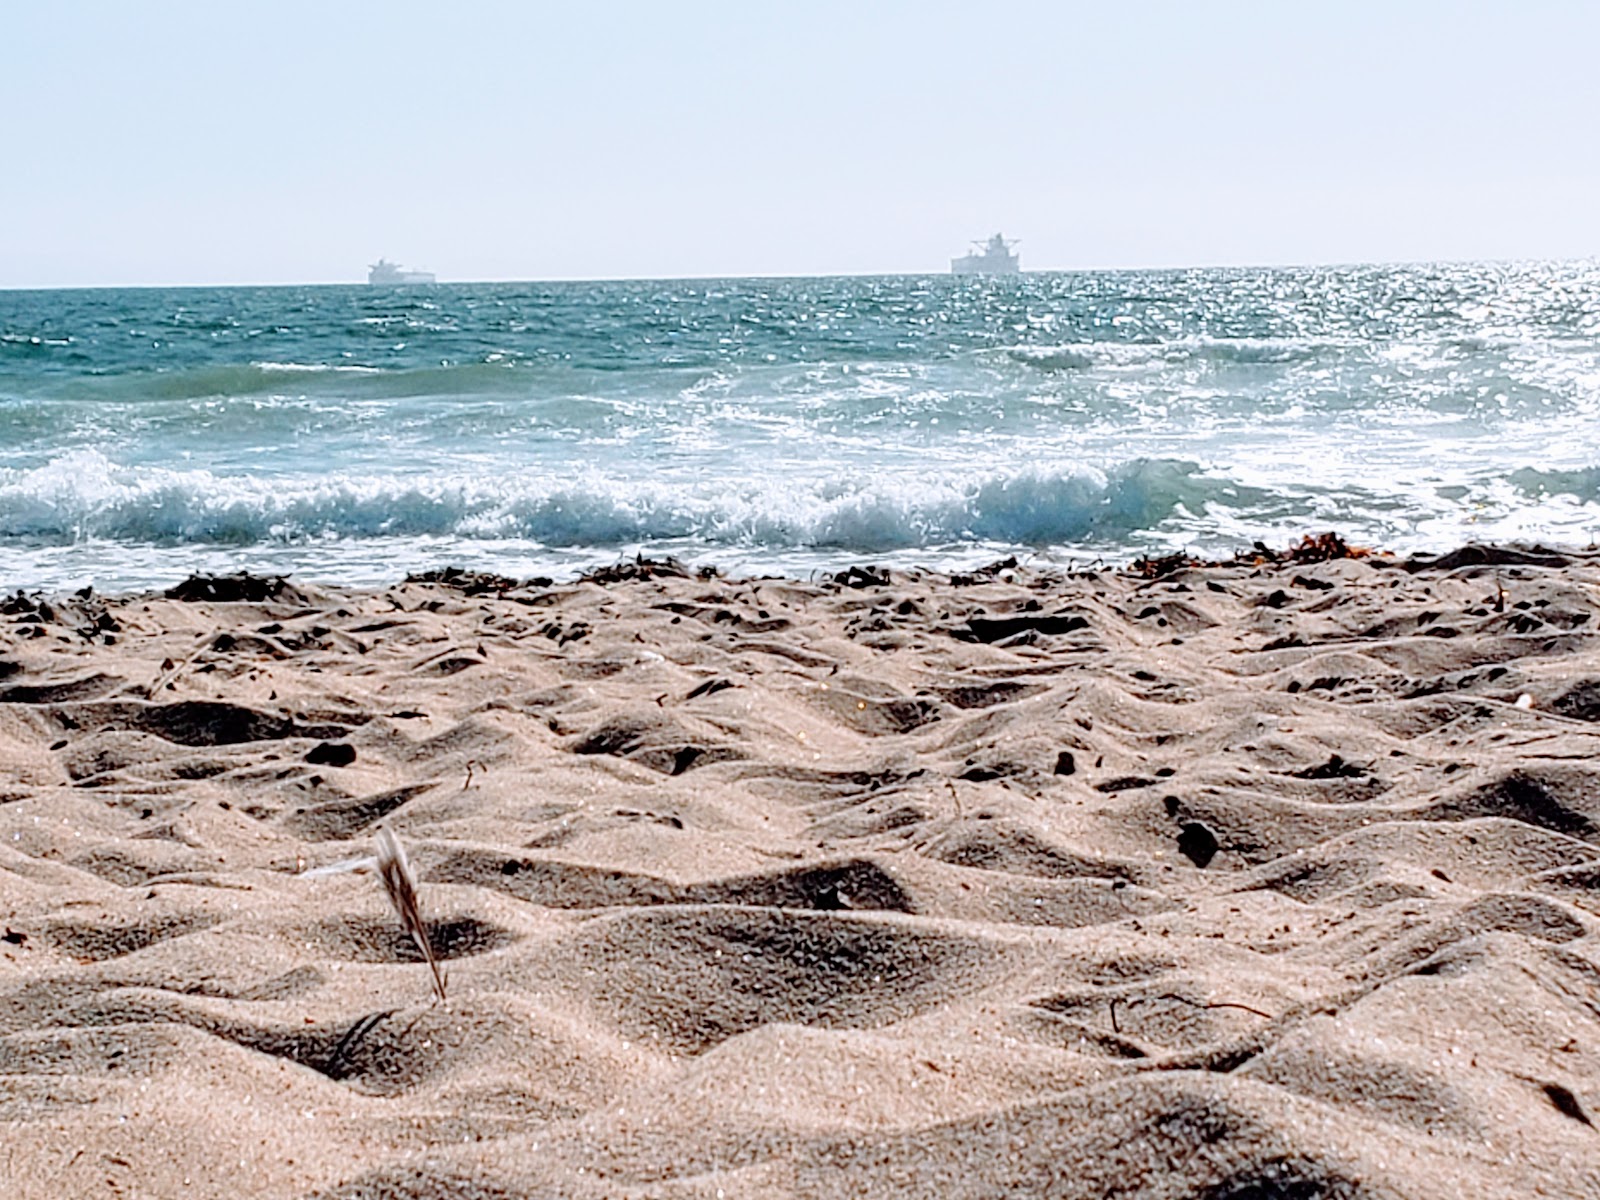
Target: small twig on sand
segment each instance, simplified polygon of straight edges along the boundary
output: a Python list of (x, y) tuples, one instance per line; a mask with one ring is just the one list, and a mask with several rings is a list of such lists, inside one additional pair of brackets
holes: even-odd
[(337, 1044), (322, 1072), (327, 1077), (337, 1080), (343, 1078), (339, 1073), (348, 1054), (380, 1023), (399, 1010), (384, 1010), (368, 1014), (357, 1020), (341, 1038)]
[(445, 982), (421, 915), (416, 893), (415, 879), (402, 846), (392, 829), (385, 827), (379, 830), (376, 840), (378, 870), (389, 899), (404, 927), (423, 954), (431, 973), (434, 992), (441, 1003), (446, 999)]
[(1109, 1001), (1112, 1028), (1114, 1033), (1121, 1033), (1117, 1015), (1117, 1005), (1119, 1000), (1126, 1004), (1164, 1000), (1172, 1000), (1202, 1009), (1235, 1009), (1244, 1011), (1268, 1020), (1274, 1019), (1272, 1015), (1242, 1003), (1198, 1001), (1175, 993), (1165, 993), (1157, 995), (1144, 997), (1112, 997)]
[(184, 659), (171, 667), (153, 681), (148, 690), (149, 698), (156, 698), (160, 690), (174, 681), (178, 675), (186, 669), (211, 642), (213, 635), (206, 633), (201, 635), (198, 643)]

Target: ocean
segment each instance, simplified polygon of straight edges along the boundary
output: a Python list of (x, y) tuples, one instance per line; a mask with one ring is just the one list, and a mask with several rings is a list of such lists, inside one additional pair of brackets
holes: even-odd
[(1509, 538), (1589, 545), (1600, 530), (1600, 263), (1578, 262), (926, 276), (492, 284), (0, 291), (0, 587), (123, 590), (165, 586), (195, 571), (291, 573), (299, 579), (373, 585), (439, 565), (558, 578), (638, 554), (800, 577), (857, 563), (962, 569), (1011, 555), (1067, 566), (1189, 549), (1209, 556), (1333, 529), (1352, 542), (1404, 552)]

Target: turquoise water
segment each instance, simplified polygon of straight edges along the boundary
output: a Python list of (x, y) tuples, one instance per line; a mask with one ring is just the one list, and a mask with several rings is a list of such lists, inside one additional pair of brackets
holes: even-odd
[(1211, 553), (1329, 528), (1391, 549), (1440, 548), (1478, 537), (1588, 543), (1600, 529), (1600, 265), (1570, 263), (1033, 274), (1000, 278), (897, 277), (471, 285), (0, 292), (0, 584), (124, 588), (165, 584), (195, 569), (293, 571), (303, 578), (372, 583), (448, 562), (512, 574), (564, 574), (638, 552), (675, 555), (743, 572), (802, 574), (860, 561), (957, 567), (1017, 552), (1061, 562), (1190, 548)]

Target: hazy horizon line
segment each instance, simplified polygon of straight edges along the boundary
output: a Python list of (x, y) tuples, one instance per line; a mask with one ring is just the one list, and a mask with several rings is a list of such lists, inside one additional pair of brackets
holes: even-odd
[(353, 287), (358, 288), (422, 289), (447, 286), (613, 283), (651, 283), (827, 279), (936, 278), (1001, 279), (1019, 275), (1106, 274), (1160, 274), (1198, 270), (1270, 271), (1275, 270), (1333, 270), (1468, 265), (1488, 266), (1594, 262), (1597, 255), (1561, 256), (1432, 258), (1381, 260), (1250, 262), (1202, 262), (1166, 265), (1026, 268), (1014, 273), (982, 273), (975, 275), (956, 275), (948, 269), (913, 271), (805, 272), (770, 272), (743, 274), (614, 275), (436, 279), (431, 283), (372, 284), (360, 279), (333, 279), (265, 282), (180, 283), (0, 284), (0, 292), (151, 290), (194, 290), (240, 288)]

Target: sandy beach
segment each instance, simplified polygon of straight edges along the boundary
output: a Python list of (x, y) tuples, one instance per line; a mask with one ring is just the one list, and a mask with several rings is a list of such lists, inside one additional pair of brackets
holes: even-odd
[[(1084, 573), (1010, 563), (959, 576), (859, 568), (809, 580), (729, 578), (635, 562), (561, 585), (454, 573), (365, 592), (251, 578), (196, 579), (166, 595), (11, 596), (0, 607), (0, 1191), (8, 1197), (924, 1197), (1600, 1197), (1600, 552), (1471, 546), (1436, 558), (1267, 553), (1204, 566), (1169, 560)], [(382, 827), (404, 844), (447, 990), (443, 1003), (368, 861)]]

